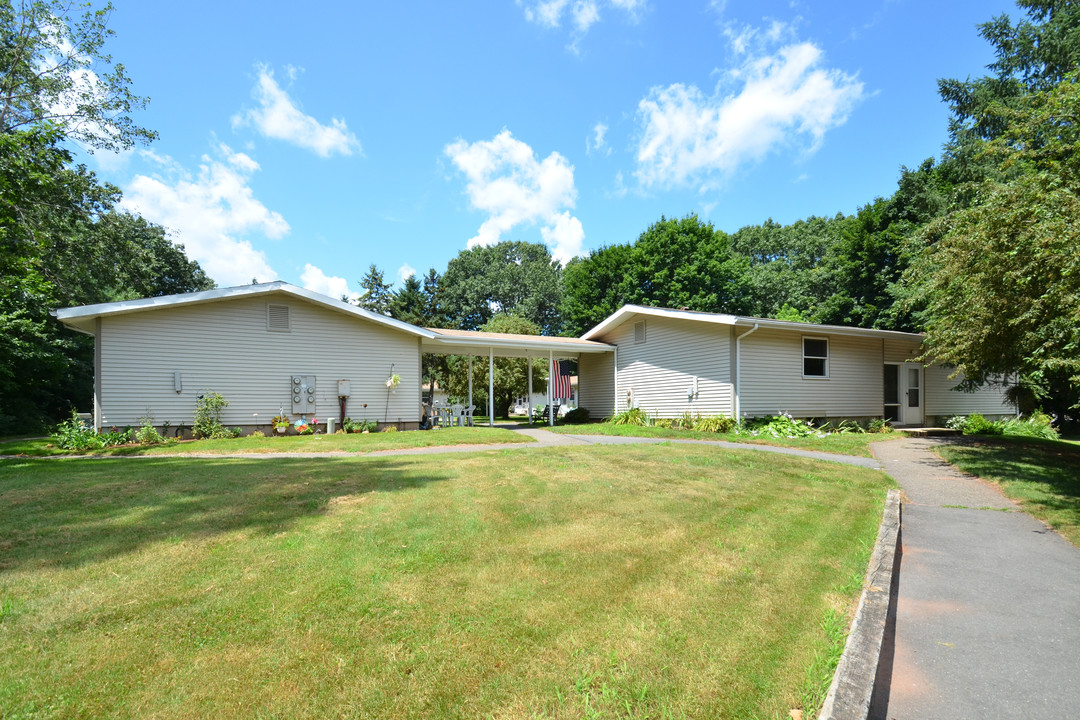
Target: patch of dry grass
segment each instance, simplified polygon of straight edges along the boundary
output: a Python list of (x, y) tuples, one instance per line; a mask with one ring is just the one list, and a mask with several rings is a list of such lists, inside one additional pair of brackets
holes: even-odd
[(500, 717), (784, 717), (808, 695), (807, 671), (832, 645), (821, 619), (851, 608), (880, 517), (886, 480), (881, 474), (853, 467), (703, 447), (635, 446), (507, 450), (438, 458), (188, 460), (164, 457), (137, 461), (35, 460), (0, 462), (0, 708), (2, 717)]

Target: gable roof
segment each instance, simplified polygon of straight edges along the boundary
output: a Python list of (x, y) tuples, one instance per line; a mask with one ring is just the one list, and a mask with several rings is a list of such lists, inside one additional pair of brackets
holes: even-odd
[(435, 335), (427, 330), (282, 281), (263, 283), (133, 300), (104, 303), (59, 309), (52, 313), (57, 319), (70, 328), (93, 335), (93, 320), (102, 317), (213, 302), (226, 299), (263, 295), (282, 294), (300, 298), (335, 311), (351, 315), (423, 338), (431, 338)]
[(843, 335), (863, 337), (872, 337), (922, 341), (922, 334), (885, 330), (808, 323), (695, 311), (658, 308), (635, 305), (625, 305), (600, 323), (582, 335), (582, 339), (591, 340), (601, 337), (607, 332), (638, 316), (655, 317), (741, 327), (756, 326), (767, 328), (833, 335)]

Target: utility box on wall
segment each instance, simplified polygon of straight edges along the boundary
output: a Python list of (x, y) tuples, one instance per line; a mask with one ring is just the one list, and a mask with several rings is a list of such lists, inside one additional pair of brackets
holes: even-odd
[(351, 393), (351, 384), (349, 379), (340, 379), (337, 381), (338, 389), (337, 394), (339, 398), (344, 397), (350, 397)]
[(316, 386), (316, 375), (307, 375), (293, 374), (291, 380), (292, 414), (309, 415), (315, 414), (316, 410), (315, 390)]

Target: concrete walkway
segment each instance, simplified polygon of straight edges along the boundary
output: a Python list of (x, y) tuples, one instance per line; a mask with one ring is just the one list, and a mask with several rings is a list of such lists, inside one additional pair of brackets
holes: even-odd
[(960, 474), (930, 451), (945, 440), (907, 439), (872, 444), (872, 450), (904, 492), (902, 554), (889, 691), (877, 717), (891, 720), (997, 718), (1050, 719), (1073, 717), (1080, 713), (1080, 550), (1023, 512), (988, 483)]

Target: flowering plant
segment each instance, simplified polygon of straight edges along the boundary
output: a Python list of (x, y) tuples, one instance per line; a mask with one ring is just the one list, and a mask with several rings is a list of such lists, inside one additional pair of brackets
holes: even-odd
[(289, 419), (282, 415), (277, 415), (271, 420), (271, 424), (275, 429), (282, 428), (287, 428), (291, 424)]
[(399, 374), (394, 373), (390, 375), (386, 381), (386, 386), (389, 390), (395, 388), (400, 384), (401, 378)]

